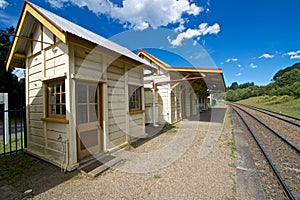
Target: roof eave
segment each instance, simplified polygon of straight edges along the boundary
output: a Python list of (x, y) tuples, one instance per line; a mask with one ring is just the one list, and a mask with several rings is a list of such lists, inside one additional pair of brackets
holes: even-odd
[(140, 49), (137, 53), (138, 56), (142, 54), (143, 55), (147, 57), (148, 59), (152, 61), (159, 66), (164, 70), (166, 71), (170, 71), (171, 67), (170, 67), (165, 63), (152, 55), (142, 49)]
[[(50, 19), (33, 6), (32, 7), (31, 3), (26, 0), (25, 0), (16, 29), (16, 36), (20, 36), (23, 30), (23, 28), (27, 20), (28, 14), (29, 14), (33, 15), (36, 19), (55, 34), (62, 42), (66, 43), (66, 36), (64, 31), (56, 24)], [(18, 45), (19, 39), (18, 37), (14, 37), (7, 55), (6, 62), (6, 68), (7, 72), (8, 70), (14, 62), (13, 63), (13, 58), (17, 47)]]

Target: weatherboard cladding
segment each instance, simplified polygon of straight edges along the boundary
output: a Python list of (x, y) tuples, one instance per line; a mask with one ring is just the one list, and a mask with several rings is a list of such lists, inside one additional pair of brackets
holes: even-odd
[(35, 8), (43, 15), (51, 21), (57, 27), (66, 33), (70, 33), (77, 36), (94, 43), (111, 50), (121, 55), (124, 55), (128, 57), (141, 63), (146, 64), (143, 59), (140, 58), (135, 54), (128, 49), (117, 44), (103, 37), (84, 28), (74, 23), (55, 14), (36, 5), (30, 2), (29, 4)]

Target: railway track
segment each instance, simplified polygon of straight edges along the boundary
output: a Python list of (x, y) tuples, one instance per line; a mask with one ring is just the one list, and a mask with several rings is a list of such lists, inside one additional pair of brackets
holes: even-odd
[(286, 122), (290, 124), (294, 125), (298, 127), (300, 127), (300, 119), (295, 117), (289, 116), (281, 113), (270, 111), (265, 109), (259, 108), (252, 106), (241, 104), (237, 104), (239, 105), (253, 110), (260, 111), (258, 112), (263, 113), (270, 116), (274, 117), (278, 119)]
[[(258, 110), (247, 107), (248, 108), (233, 104), (231, 106), (241, 119), (250, 133), (264, 156), (277, 179), (287, 199), (300, 199), (300, 143), (299, 126), (291, 123), (289, 123), (278, 118), (274, 119), (273, 113), (270, 115), (265, 113), (262, 115)], [(291, 127), (293, 137), (284, 137), (288, 134), (281, 134), (285, 128), (283, 125)], [(275, 192), (271, 198), (278, 197), (277, 195), (282, 195), (277, 188)], [(279, 119), (282, 124), (278, 124)], [(263, 115), (269, 115), (267, 117)], [(293, 140), (289, 139), (293, 138)]]

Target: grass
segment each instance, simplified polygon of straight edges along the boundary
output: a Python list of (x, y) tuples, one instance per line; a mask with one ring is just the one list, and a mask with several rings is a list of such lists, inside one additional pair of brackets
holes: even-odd
[(160, 179), (162, 177), (159, 175), (154, 175), (153, 178), (156, 179)]
[(234, 174), (230, 174), (230, 178), (233, 182), (232, 190), (234, 193), (235, 195), (237, 192), (237, 185), (236, 178)]
[(232, 168), (236, 168), (236, 164), (234, 163), (229, 163), (228, 166)]
[(43, 162), (27, 155), (21, 152), (19, 153), (14, 155), (8, 156), (1, 156), (0, 159), (0, 180), (5, 180), (9, 182), (10, 183), (18, 181), (19, 177), (18, 175), (23, 174), (26, 172), (31, 171), (31, 170), (33, 166), (41, 165)]
[(233, 130), (232, 133), (232, 138), (230, 142), (229, 141), (228, 145), (230, 148), (230, 156), (233, 158), (235, 158), (235, 154), (236, 148), (235, 140)]
[(0, 154), (3, 154), (4, 152), (4, 147), (5, 149), (5, 153), (13, 152), (13, 151), (17, 150), (21, 150), (24, 145), (24, 139), (21, 140), (19, 137), (17, 140), (14, 138), (12, 138), (11, 141), (11, 149), (10, 147), (10, 143), (9, 143), (5, 145), (4, 142), (5, 144), (4, 140), (0, 140)]
[(239, 101), (236, 103), (240, 103), (257, 107), (284, 114), (295, 117), (300, 118), (300, 98), (296, 98), (289, 96), (286, 95), (282, 96), (265, 96), (255, 97), (244, 100)]

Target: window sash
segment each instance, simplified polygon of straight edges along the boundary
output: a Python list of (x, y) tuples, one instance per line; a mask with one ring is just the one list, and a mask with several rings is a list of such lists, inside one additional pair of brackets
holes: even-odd
[(141, 102), (141, 87), (139, 87), (129, 86), (129, 111), (133, 111), (140, 110), (142, 109)]
[(66, 102), (65, 83), (65, 79), (61, 80), (50, 81), (46, 83), (47, 91), (47, 117), (52, 118), (61, 118), (65, 119), (66, 117)]

